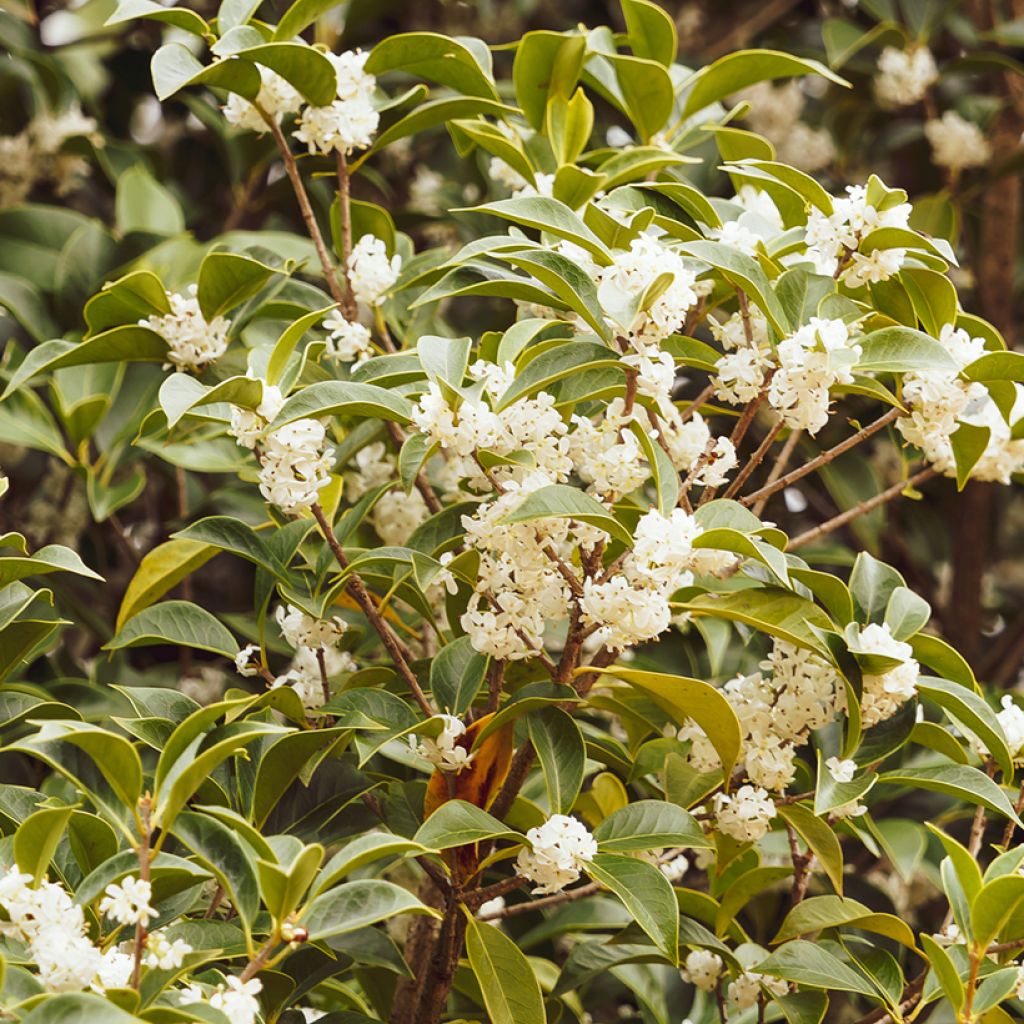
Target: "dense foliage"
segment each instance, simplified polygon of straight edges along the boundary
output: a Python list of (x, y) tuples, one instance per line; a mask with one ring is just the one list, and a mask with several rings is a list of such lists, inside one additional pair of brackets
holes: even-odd
[[(995, 664), (956, 649), (957, 583), (973, 573), (976, 630), (984, 563), (958, 561), (949, 599), (939, 588), (942, 536), (982, 525), (977, 500), (1024, 473), (1024, 358), (1003, 339), (1013, 311), (1013, 234), (1003, 293), (978, 275), (1007, 244), (980, 197), (1014, 184), (1017, 66), (1000, 48), (1019, 40), (1019, 22), (980, 24), (938, 5), (871, 3), (806, 27), (825, 43), (818, 60), (801, 45), (739, 50), (739, 35), (697, 68), (680, 60), (674, 20), (649, 0), (622, 0), (618, 27), (530, 30), (507, 46), (428, 30), (391, 34), (358, 50), (333, 3), (226, 0), (216, 10), (97, 0), (43, 19), (0, 15), (7, 50), (0, 195), (0, 302), (7, 339), (0, 410), (6, 532), (0, 547), (0, 941), (0, 1013), (33, 1024), (374, 1022), (715, 1021), (1013, 1021), (1024, 1009), (1024, 850), (1015, 841), (1023, 806), (1024, 710), (1002, 691), (1024, 652), (1004, 621)], [(156, 95), (106, 93), (111, 66), (131, 80), (144, 60)], [(1011, 578), (988, 600), (996, 614), (1014, 603)], [(914, 193), (891, 185), (909, 159)]]

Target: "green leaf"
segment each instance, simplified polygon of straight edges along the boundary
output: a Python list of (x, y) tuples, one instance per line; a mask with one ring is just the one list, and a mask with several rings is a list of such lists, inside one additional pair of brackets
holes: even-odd
[(449, 87), (461, 94), (497, 100), (498, 96), (489, 69), (485, 70), (474, 51), (468, 45), (443, 35), (429, 32), (412, 32), (389, 36), (376, 45), (371, 52), (366, 64), (366, 71), (377, 76), (393, 69)]
[(165, 7), (155, 0), (119, 0), (116, 9), (105, 22), (106, 25), (118, 24), (138, 18), (143, 19), (161, 21), (202, 37), (210, 32), (209, 26), (203, 18), (194, 11), (181, 7)]
[(444, 646), (431, 662), (429, 678), (431, 692), (437, 707), (456, 716), (462, 716), (471, 705), (479, 692), (487, 671), (489, 658), (473, 649), (469, 636), (462, 636)]
[(213, 874), (224, 888), (245, 929), (249, 931), (259, 908), (259, 889), (250, 851), (233, 830), (213, 817), (190, 811), (182, 811), (175, 818), (171, 830), (175, 837), (193, 852), (199, 863)]
[(165, 643), (190, 647), (217, 653), (233, 659), (239, 648), (230, 632), (207, 610), (187, 601), (173, 600), (144, 609), (129, 619), (103, 649), (111, 650)]
[(906, 327), (897, 326), (883, 328), (864, 335), (857, 343), (861, 347), (862, 353), (857, 365), (858, 370), (880, 372), (899, 372), (929, 370), (957, 371), (957, 366), (943, 345), (923, 332)]
[(532, 31), (525, 34), (518, 42), (512, 73), (516, 99), (530, 125), (538, 131), (543, 129), (547, 104), (551, 96), (569, 97), (575, 88), (581, 72), (586, 51), (586, 39), (583, 35), (543, 31)]
[(875, 932), (891, 938), (912, 950), (916, 949), (913, 930), (901, 919), (891, 914), (877, 913), (858, 901), (833, 895), (811, 896), (795, 906), (788, 914), (773, 941), (777, 943), (802, 935), (818, 932), (823, 929), (843, 926)]
[(604, 58), (613, 66), (627, 113), (644, 143), (649, 142), (655, 134), (665, 127), (672, 114), (675, 100), (675, 92), (671, 76), (664, 66), (655, 61), (621, 54), (609, 55)]
[(22, 578), (60, 572), (69, 572), (92, 579), (103, 581), (102, 577), (88, 568), (74, 551), (62, 545), (53, 544), (40, 548), (31, 555), (3, 555), (0, 548), (0, 588)]
[(302, 731), (284, 736), (273, 743), (260, 757), (252, 792), (251, 818), (257, 826), (262, 827), (270, 814), (294, 781), (301, 776), (310, 762), (316, 763), (316, 759), (332, 748), (344, 731), (340, 729), (318, 729)]
[(107, 998), (87, 993), (64, 993), (49, 996), (39, 1003), (21, 1019), (24, 1024), (138, 1024), (141, 1018), (127, 1012)]
[(16, 829), (13, 840), (13, 854), (18, 870), (32, 876), (35, 887), (45, 876), (57, 847), (64, 835), (70, 818), (75, 811), (74, 806), (62, 807), (44, 807), (30, 814)]
[(817, 816), (811, 809), (801, 804), (795, 803), (778, 807), (778, 813), (800, 836), (817, 857), (823, 869), (837, 892), (841, 895), (843, 888), (843, 862), (842, 849), (835, 833), (828, 823)]
[(115, 216), (119, 231), (125, 234), (135, 231), (146, 232), (158, 235), (172, 235), (183, 231), (185, 226), (184, 216), (180, 206), (170, 191), (156, 181), (142, 164), (135, 164), (118, 178), (115, 203)]
[(326, 889), (331, 888), (347, 874), (361, 867), (384, 859), (399, 857), (410, 853), (421, 854), (429, 851), (418, 843), (403, 837), (381, 832), (369, 832), (350, 841), (329, 860), (324, 866), (312, 889), (314, 895)]
[(965, 1001), (965, 989), (959, 973), (948, 952), (929, 935), (922, 932), (920, 939), (922, 948), (927, 956), (932, 970), (938, 980), (943, 992), (955, 1010), (959, 1011)]
[(598, 825), (593, 834), (602, 852), (626, 852), (647, 851), (659, 848), (679, 846), (695, 848), (713, 848), (713, 841), (706, 836), (692, 815), (677, 805), (659, 800), (639, 800), (613, 812)]
[(288, 399), (272, 425), (274, 429), (299, 419), (333, 416), (377, 417), (401, 423), (408, 423), (411, 417), (412, 408), (407, 400), (397, 393), (375, 385), (348, 381), (323, 381), (306, 387)]
[(614, 538), (631, 547), (632, 539), (629, 533), (602, 504), (588, 494), (573, 486), (562, 484), (554, 484), (540, 488), (529, 495), (514, 511), (506, 515), (501, 521), (508, 524), (528, 522), (549, 518), (564, 518), (576, 520), (601, 529)]
[(438, 916), (437, 912), (426, 906), (407, 890), (388, 882), (379, 880), (359, 880), (344, 884), (321, 894), (312, 901), (300, 919), (309, 931), (309, 941), (316, 942), (351, 932), (394, 917), (402, 913), (414, 913)]
[(1002, 770), (1004, 777), (1008, 780), (1014, 776), (1013, 757), (996, 714), (981, 696), (959, 684), (935, 677), (923, 676), (918, 678), (917, 689), (921, 697), (942, 707), (955, 721), (976, 735)]
[(985, 453), (991, 437), (991, 429), (986, 426), (980, 426), (961, 421), (949, 438), (953, 451), (956, 469), (957, 490), (963, 490), (967, 483), (974, 468)]
[(144, 556), (125, 592), (117, 617), (116, 630), (120, 630), (128, 619), (152, 604), (217, 553), (217, 549), (207, 545), (185, 540), (170, 540), (154, 548)]
[(568, 814), (580, 792), (584, 777), (586, 758), (586, 748), (580, 728), (566, 712), (556, 707), (544, 707), (527, 714), (529, 736), (541, 765), (546, 784), (549, 806), (552, 813)]
[(767, 958), (753, 966), (756, 971), (802, 985), (829, 990), (849, 991), (873, 997), (877, 996), (875, 989), (868, 981), (825, 949), (809, 941), (795, 940), (785, 944)]
[(930, 605), (907, 587), (897, 586), (891, 594), (886, 608), (884, 622), (896, 640), (906, 640), (928, 624), (931, 614)]
[(679, 922), (679, 909), (671, 884), (659, 869), (648, 862), (632, 857), (611, 853), (599, 853), (586, 867), (587, 874), (610, 890), (618, 897), (637, 923), (672, 963), (678, 964)]
[(741, 622), (793, 644), (813, 650), (820, 650), (820, 642), (811, 627), (827, 630), (834, 628), (827, 614), (812, 602), (798, 595), (777, 589), (761, 588), (721, 594), (707, 594), (675, 606), (700, 616), (708, 616)]
[[(548, 136), (557, 161), (562, 179), (556, 178), (553, 188), (555, 199), (561, 198), (560, 188), (570, 178), (580, 182), (588, 197), (592, 192), (589, 185), (598, 180), (590, 176), (590, 172), (576, 166), (576, 161), (587, 146), (593, 130), (594, 116), (593, 107), (580, 87), (569, 101), (563, 96), (552, 97), (547, 105), (545, 131)], [(582, 200), (578, 203), (568, 204), (575, 207), (582, 204)]]
[(424, 847), (435, 850), (443, 850), (500, 837), (522, 842), (523, 837), (480, 808), (461, 800), (450, 800), (443, 804), (426, 820), (413, 837), (414, 841)]
[(1024, 900), (1024, 878), (1016, 874), (996, 878), (984, 884), (971, 904), (971, 930), (974, 942), (984, 950), (995, 940), (1004, 926)]
[(497, 928), (478, 922), (467, 913), (466, 947), (469, 963), (478, 983), (489, 1020), (494, 1024), (545, 1024), (547, 1019), (541, 989), (532, 967), (515, 942)]
[(603, 671), (651, 695), (660, 706), (666, 709), (680, 726), (692, 719), (705, 733), (721, 759), (726, 788), (742, 746), (742, 731), (733, 708), (718, 689), (703, 681), (685, 677), (613, 666)]
[(520, 399), (546, 389), (558, 381), (574, 375), (584, 370), (622, 366), (619, 356), (606, 346), (586, 341), (573, 341), (548, 349), (529, 361), (522, 369), (497, 404), (496, 411), (501, 412)]
[(684, 243), (680, 248), (682, 252), (702, 261), (719, 271), (734, 287), (742, 289), (764, 314), (774, 330), (780, 335), (788, 334), (791, 328), (785, 311), (764, 271), (758, 262), (749, 256), (721, 243), (710, 241)]
[(210, 320), (229, 311), (258, 293), (263, 286), (277, 271), (250, 257), (228, 252), (215, 251), (208, 254), (202, 261), (198, 274), (198, 299), (204, 318)]
[(238, 51), (233, 60), (252, 61), (271, 69), (287, 81), (313, 106), (329, 105), (337, 96), (337, 74), (333, 65), (322, 52), (306, 44), (292, 41), (278, 41)]
[(90, 336), (118, 326), (136, 325), (139, 319), (163, 315), (169, 312), (169, 303), (163, 286), (159, 278), (150, 271), (140, 270), (108, 283), (86, 303), (84, 313)]
[(69, 744), (83, 751), (95, 764), (114, 792), (123, 802), (128, 809), (133, 809), (142, 793), (143, 781), (142, 765), (137, 751), (130, 741), (114, 732), (89, 723), (70, 721), (47, 721), (42, 723), (35, 734), (21, 742), (23, 747), (30, 750), (35, 743), (44, 744), (56, 741)]
[(992, 779), (976, 768), (966, 765), (938, 765), (914, 768), (899, 768), (879, 775), (878, 784), (910, 786), (942, 793), (969, 804), (981, 804), (987, 808), (1012, 820), (1020, 827), (1024, 827), (1006, 794)]
[(187, 86), (201, 85), (223, 89), (239, 94), (251, 101), (257, 97), (261, 86), (261, 79), (255, 65), (242, 60), (221, 60), (204, 67), (182, 43), (171, 42), (160, 47), (153, 56), (151, 70), (155, 94), (162, 102)]
[(627, 41), (634, 55), (656, 61), (667, 68), (674, 62), (677, 49), (676, 29), (672, 18), (663, 8), (649, 0), (620, 0), (627, 31)]
[(173, 539), (181, 539), (208, 546), (237, 555), (266, 569), (276, 576), (283, 576), (286, 571), (261, 536), (247, 524), (230, 516), (210, 516), (191, 524), (181, 531), (173, 535)]
[(475, 207), (467, 208), (467, 212), (486, 213), (525, 227), (545, 232), (560, 238), (567, 239), (589, 252), (605, 265), (611, 263), (611, 257), (606, 247), (577, 214), (567, 205), (553, 198), (542, 196), (522, 196), (491, 202)]
[(683, 114), (689, 116), (726, 97), (760, 81), (812, 74), (817, 74), (839, 85), (848, 86), (849, 83), (818, 62), (771, 50), (744, 50), (724, 56), (702, 69), (691, 79), (692, 85), (686, 97)]
[(324, 308), (311, 311), (289, 325), (282, 333), (274, 345), (267, 364), (266, 383), (274, 385), (278, 384), (295, 349), (302, 337), (325, 316), (330, 313), (334, 306), (329, 306)]

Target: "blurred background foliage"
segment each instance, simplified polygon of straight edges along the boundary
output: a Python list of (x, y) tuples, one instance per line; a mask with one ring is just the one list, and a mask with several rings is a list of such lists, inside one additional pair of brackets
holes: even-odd
[[(176, 30), (152, 21), (105, 27), (115, 0), (70, 4), (5, 0), (0, 13), (0, 343), (4, 345), (0, 374), (8, 377), (27, 349), (49, 338), (80, 336), (84, 299), (133, 266), (152, 268), (171, 288), (187, 285), (211, 243), (254, 243), (281, 259), (310, 260), (300, 221), (270, 139), (231, 130), (209, 97), (189, 92), (161, 105), (151, 91), (149, 57)], [(764, 46), (822, 59), (854, 84), (847, 90), (815, 77), (751, 92), (736, 124), (767, 137), (783, 159), (814, 173), (834, 192), (874, 172), (911, 193), (916, 227), (951, 241), (961, 259), (956, 278), (966, 307), (993, 322), (1015, 348), (1021, 305), (1021, 136), (1024, 129), (1024, 0), (728, 0), (661, 3), (679, 26), (682, 62), (696, 68), (738, 47)], [(0, 528), (24, 532), (33, 546), (63, 542), (109, 581), (104, 589), (76, 579), (53, 578), (56, 605), (79, 624), (20, 676), (36, 681), (116, 678), (115, 665), (96, 653), (110, 636), (122, 596), (142, 557), (188, 519), (218, 511), (255, 519), (255, 490), (235, 481), (232, 444), (147, 444), (144, 420), (163, 375), (156, 365), (59, 370), (46, 392), (19, 393), (0, 405), (0, 464), (13, 483), (0, 508)], [(856, 521), (856, 541), (897, 568), (932, 605), (943, 634), (968, 656), (979, 677), (999, 687), (1017, 683), (1024, 660), (1024, 500), (1019, 489), (972, 483), (964, 496), (892, 504)], [(477, 36), (496, 46), (495, 61), (511, 61), (499, 44), (534, 28), (566, 29), (576, 23), (618, 25), (619, 5), (591, 0), (478, 0), (474, 2), (354, 0), (331, 7), (311, 31), (331, 49), (367, 47), (391, 33), (424, 30)], [(450, 218), (447, 211), (485, 199), (482, 154), (459, 159), (443, 127), (384, 148), (357, 179), (356, 196), (385, 206), (419, 249), (456, 247), (479, 232), (474, 217)], [(775, 498), (797, 522), (806, 509), (808, 524), (852, 506), (900, 477), (900, 450), (880, 444), (870, 457), (854, 452)], [(938, 75), (922, 98), (898, 106), (878, 100), (879, 57), (886, 48), (933, 53)], [(250, 585), (235, 561), (214, 560), (189, 582), (192, 598), (229, 616), (248, 604)], [(178, 679), (202, 696), (224, 685), (210, 669), (168, 649), (156, 665), (151, 650), (133, 666), (155, 683)], [(483, 298), (445, 310), (450, 328), (478, 334), (509, 319)], [(925, 127), (951, 111), (977, 129), (951, 157), (934, 148)], [(696, 171), (704, 188), (728, 192), (727, 177), (716, 169), (725, 140), (710, 133), (689, 153), (706, 159)], [(698, 670), (703, 644), (676, 638), (658, 648), (657, 659)], [(853, 554), (837, 534), (834, 563), (848, 566)], [(603, 130), (620, 134), (628, 129), (605, 107)], [(277, 20), (288, 0), (264, 0), (267, 20)], [(212, 18), (219, 4), (199, 0), (186, 6)], [(88, 704), (105, 692), (82, 686), (74, 698)], [(332, 194), (328, 182), (313, 195), (325, 213)]]

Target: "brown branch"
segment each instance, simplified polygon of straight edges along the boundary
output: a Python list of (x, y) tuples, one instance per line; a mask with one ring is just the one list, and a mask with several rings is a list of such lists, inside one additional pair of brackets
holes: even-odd
[[(360, 577), (354, 573), (350, 573), (346, 589), (359, 605), (365, 616), (379, 636), (398, 670), (424, 714), (431, 716), (435, 713), (410, 666), (412, 660), (411, 653), (384, 620)], [(349, 563), (319, 503), (313, 503), (311, 510), (337, 562), (344, 572), (349, 570)]]
[(479, 919), (485, 921), (495, 920), (561, 905), (589, 895), (595, 894), (601, 890), (600, 884), (591, 882), (576, 888), (526, 902), (514, 904), (503, 909), (486, 915), (481, 915)]
[(909, 488), (914, 487), (936, 475), (937, 471), (930, 467), (926, 467), (905, 481), (901, 481), (871, 498), (858, 503), (850, 509), (790, 540), (785, 551), (793, 551), (845, 525), (853, 520), (898, 497)]
[(342, 245), (341, 268), (345, 286), (345, 293), (341, 311), (347, 320), (354, 321), (358, 318), (358, 309), (352, 287), (349, 264), (352, 251), (352, 238), (350, 176), (346, 157), (344, 151), (337, 151), (337, 175), (339, 186), (339, 207)]
[[(151, 837), (151, 822), (152, 801), (148, 793), (140, 798), (138, 805), (140, 822), (140, 844), (137, 852), (139, 867), (139, 879), (144, 882), (150, 882), (150, 868), (152, 856), (150, 843)], [(136, 924), (134, 938), (133, 965), (130, 984), (132, 989), (139, 990), (143, 952), (147, 933), (145, 925), (140, 921)]]
[(264, 115), (283, 161), (286, 172), (299, 205), (300, 211), (308, 233), (315, 247), (329, 291), (334, 301), (344, 308), (345, 304), (345, 295), (338, 282), (335, 268), (314, 213), (309, 197), (294, 157), (280, 127), (274, 119)]
[[(791, 432), (776, 459), (766, 479), (766, 486), (773, 484), (786, 469), (802, 435), (802, 430), (796, 429)], [(771, 495), (770, 493), (757, 501), (752, 508), (754, 514), (760, 517)]]
[(728, 499), (733, 498), (741, 490), (743, 486), (764, 459), (776, 438), (783, 428), (785, 423), (779, 419), (769, 430), (760, 444), (741, 471), (734, 479), (722, 497)]
[(749, 506), (754, 504), (763, 497), (768, 497), (831, 462), (840, 455), (853, 448), (897, 419), (901, 413), (900, 409), (894, 408), (843, 441), (822, 453), (801, 467), (793, 471), (740, 500), (743, 504)]

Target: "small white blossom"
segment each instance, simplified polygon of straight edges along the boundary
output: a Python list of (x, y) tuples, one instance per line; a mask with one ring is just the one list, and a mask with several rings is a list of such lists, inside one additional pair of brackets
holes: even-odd
[(745, 1009), (756, 1005), (764, 986), (772, 995), (779, 996), (786, 995), (789, 989), (788, 984), (784, 980), (752, 971), (744, 970), (727, 986), (727, 994), (730, 1001), (736, 1005), (738, 1009)]
[(257, 997), (262, 989), (262, 982), (256, 978), (242, 983), (239, 978), (232, 976), (226, 979), (226, 984), (218, 987), (209, 1000), (210, 1006), (223, 1012), (231, 1024), (255, 1024), (261, 1006)]
[(284, 638), (294, 648), (332, 648), (337, 646), (347, 629), (347, 625), (344, 620), (336, 616), (329, 619), (318, 619), (289, 604), (277, 608), (274, 615)]
[(441, 720), (442, 726), (436, 737), (424, 736), (420, 738), (410, 737), (410, 743), (419, 755), (443, 771), (457, 773), (469, 766), (475, 756), (468, 746), (460, 742), (466, 731), (466, 725), (457, 717), (446, 713), (434, 717)]
[(197, 286), (193, 284), (189, 287), (187, 296), (167, 291), (167, 297), (171, 308), (169, 313), (139, 321), (140, 326), (147, 327), (162, 337), (168, 344), (167, 362), (165, 368), (173, 367), (178, 370), (199, 370), (220, 357), (227, 350), (230, 321), (220, 315), (207, 322), (201, 310), (197, 296)]
[(328, 482), (334, 451), (325, 445), (326, 431), (321, 423), (312, 419), (301, 419), (274, 430), (267, 436), (265, 446), (261, 452), (260, 490), (266, 500), (288, 512), (309, 507), (317, 501), (319, 492)]
[(148, 934), (145, 941), (146, 951), (145, 963), (149, 968), (164, 970), (177, 970), (183, 965), (184, 957), (193, 951), (192, 947), (182, 939), (169, 940), (163, 931), (155, 931)]
[(878, 655), (896, 660), (900, 663), (877, 674), (864, 673), (861, 706), (863, 727), (868, 728), (893, 716), (903, 703), (915, 696), (919, 669), (910, 645), (893, 637), (888, 625), (872, 623), (862, 628), (859, 635), (859, 652), (868, 655)]
[(157, 911), (148, 903), (152, 897), (151, 884), (145, 880), (129, 876), (120, 883), (111, 883), (104, 889), (105, 895), (101, 900), (99, 906), (100, 911), (122, 925), (133, 925), (140, 924), (144, 927), (148, 926), (150, 919), (157, 916)]
[(362, 362), (372, 354), (371, 332), (363, 323), (347, 321), (339, 312), (334, 312), (323, 321), (323, 328), (328, 331), (325, 355), (343, 362)]
[(760, 839), (768, 832), (771, 820), (775, 817), (776, 809), (766, 790), (750, 785), (743, 785), (732, 796), (720, 793), (715, 796), (716, 821), (721, 831), (740, 842), (754, 842)]
[(396, 282), (401, 268), (401, 259), (397, 254), (389, 259), (385, 243), (381, 239), (369, 234), (361, 237), (355, 245), (349, 257), (347, 267), (354, 295), (358, 302), (368, 305), (377, 305)]
[(687, 954), (681, 971), (683, 979), (703, 991), (708, 992), (714, 991), (724, 967), (722, 957), (708, 950), (702, 949), (696, 949)]
[(597, 853), (597, 845), (589, 831), (578, 819), (557, 813), (551, 817), (541, 826), (530, 829), (525, 836), (529, 845), (520, 850), (516, 863), (519, 874), (534, 883), (533, 894), (548, 894), (558, 892), (579, 879), (581, 872)]
[(835, 782), (844, 783), (852, 781), (856, 772), (857, 767), (856, 762), (851, 759), (841, 759), (837, 757), (829, 757), (825, 763), (830, 775)]
[[(493, 915), (499, 914), (505, 910), (506, 906), (506, 901), (504, 897), (499, 895), (481, 904), (477, 911), (477, 916), (481, 918), (487, 918)], [(497, 925), (498, 921), (496, 918), (488, 923)]]
[(904, 50), (887, 45), (878, 58), (878, 73), (875, 79), (875, 93), (882, 105), (890, 108), (913, 105), (923, 99), (929, 89), (939, 78), (938, 69), (931, 51), (926, 47), (920, 46)]
[(254, 677), (259, 674), (260, 654), (260, 646), (255, 644), (248, 644), (237, 653), (234, 660), (236, 671), (244, 677)]
[(955, 170), (986, 165), (992, 157), (991, 146), (979, 127), (953, 110), (947, 110), (940, 118), (927, 121), (924, 127), (925, 135), (932, 149), (934, 163)]
[(328, 154), (334, 152), (347, 154), (370, 145), (379, 123), (379, 114), (373, 107), (369, 97), (360, 95), (348, 100), (336, 100), (325, 106), (306, 106), (297, 121), (293, 134), (296, 140), (306, 145), (310, 154)]

